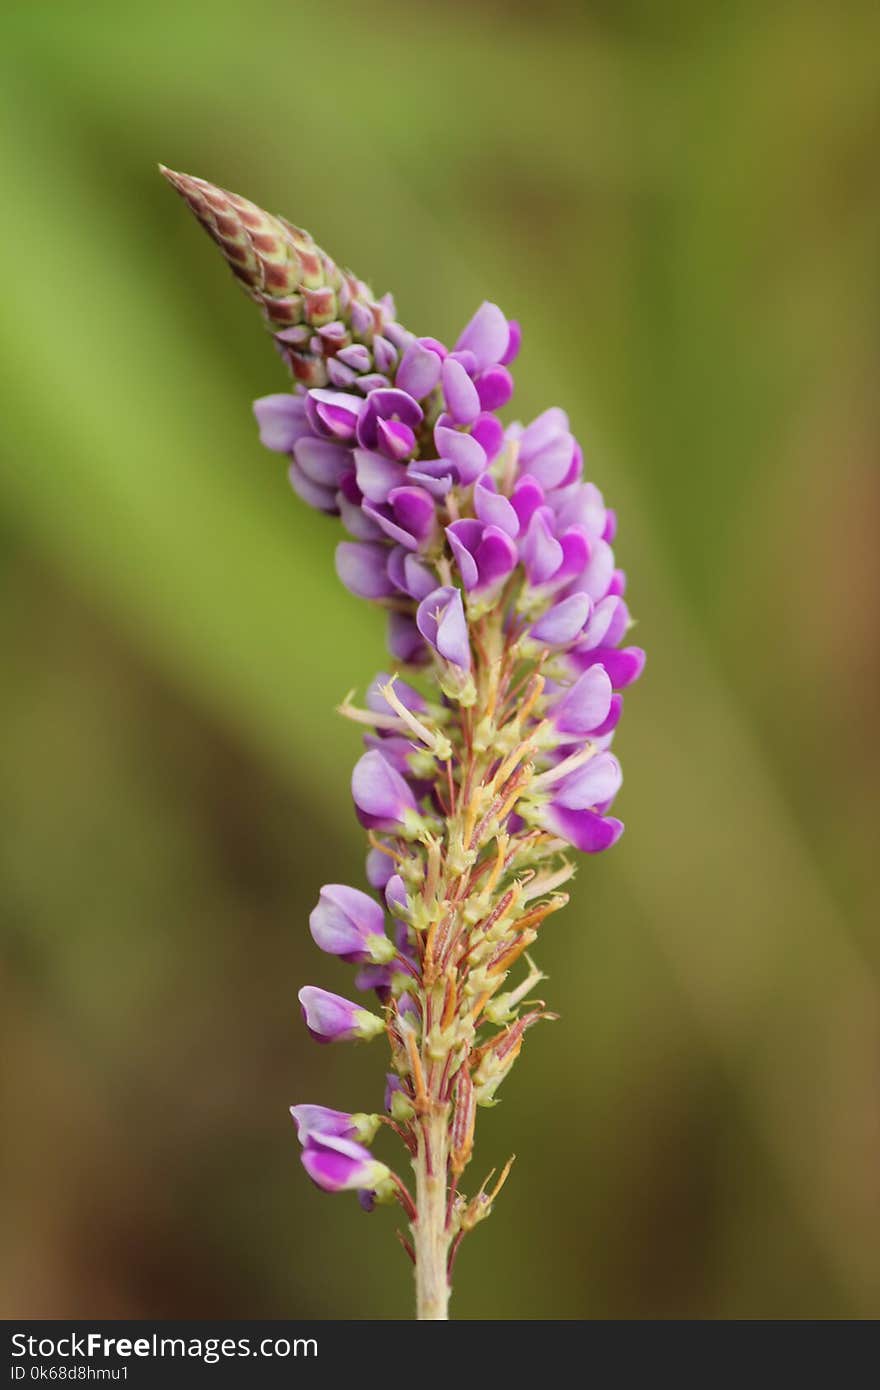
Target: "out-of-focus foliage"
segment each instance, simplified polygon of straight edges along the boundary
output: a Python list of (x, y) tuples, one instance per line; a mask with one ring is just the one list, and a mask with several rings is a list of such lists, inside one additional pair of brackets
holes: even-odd
[(528, 1038), (523, 1064), (478, 1135), (483, 1165), (519, 1157), (495, 1216), (462, 1250), (454, 1309), (468, 1317), (876, 1315), (880, 1308), (877, 934), (878, 474), (880, 11), (869, 3), (505, 4), (105, 4), (23, 2), (6, 6), (0, 55), (3, 222), (0, 688), (0, 912), (3, 929), (3, 1313), (10, 1315), (408, 1316), (411, 1280), (385, 1211), (366, 1219), (351, 1200), (322, 1198), (303, 1179), (286, 1107), (294, 1099), (362, 1109), (381, 1104), (380, 1051), (316, 1050), (298, 1021), (294, 990), (307, 978), (345, 991), (346, 974), (312, 948), (305, 917), (325, 877), (360, 881), (362, 842), (346, 792), (358, 739), (333, 716), (333, 703), (383, 664), (381, 621), (341, 589), (332, 571), (334, 529), (290, 496), (278, 460), (259, 449), (248, 401), (285, 384), (271, 345), (213, 249), (154, 171), (157, 160), (205, 176), (301, 222), (380, 292), (392, 287), (407, 325), (448, 338), (486, 296), (524, 323), (516, 405), (523, 418), (554, 401), (569, 408), (593, 476), (621, 513), (620, 551), (650, 663), (623, 722), (625, 838), (613, 853), (582, 867), (571, 907), (547, 929), (540, 956), (561, 1022)]

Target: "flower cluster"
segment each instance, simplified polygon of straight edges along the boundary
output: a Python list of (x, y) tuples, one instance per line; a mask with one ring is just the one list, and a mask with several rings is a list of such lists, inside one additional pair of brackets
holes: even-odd
[[(293, 391), (266, 396), (254, 405), (263, 444), (286, 457), (292, 489), (312, 508), (338, 517), (347, 535), (336, 548), (336, 572), (351, 592), (386, 608), (390, 654), (423, 688), (384, 673), (368, 688), (362, 707), (345, 701), (341, 712), (365, 727), (365, 750), (354, 768), (351, 787), (356, 813), (370, 840), (365, 877), (374, 894), (336, 883), (324, 887), (309, 922), (315, 944), (355, 966), (355, 987), (376, 997), (373, 1009), (309, 985), (299, 995), (307, 1029), (319, 1042), (366, 1040), (385, 1033), (392, 1053), (383, 1116), (344, 1113), (308, 1105), (293, 1108), (307, 1174), (325, 1191), (356, 1190), (364, 1206), (398, 1199), (411, 1219), (413, 1242), (401, 1237), (417, 1266), (420, 1316), (445, 1317), (448, 1272), (462, 1236), (487, 1215), (499, 1185), (468, 1200), (458, 1184), (471, 1155), (476, 1107), (492, 1105), (531, 1025), (548, 1015), (543, 1001), (528, 997), (543, 977), (527, 955), (542, 922), (568, 899), (558, 891), (572, 875), (571, 847), (593, 854), (614, 845), (624, 826), (609, 812), (622, 782), (620, 764), (610, 749), (626, 689), (642, 672), (644, 653), (624, 644), (631, 622), (612, 548), (617, 521), (596, 487), (583, 479), (583, 457), (563, 411), (553, 407), (528, 424), (505, 425), (498, 415), (511, 399), (520, 328), (491, 303), (482, 304), (452, 347), (411, 333), (397, 323), (393, 304), (335, 265), (306, 233), (203, 181), (165, 171), (218, 243), (249, 294), (259, 302), (296, 383)], [(416, 1195), (367, 1149), (382, 1122), (401, 1136), (416, 1169)], [(502, 989), (521, 956), (528, 964), (520, 984)]]

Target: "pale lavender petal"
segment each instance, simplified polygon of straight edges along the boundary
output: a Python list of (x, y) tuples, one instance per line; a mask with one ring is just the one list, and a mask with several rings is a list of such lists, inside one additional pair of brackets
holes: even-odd
[(356, 471), (357, 485), (364, 497), (377, 505), (386, 502), (392, 489), (402, 486), (407, 481), (407, 472), (404, 466), (387, 458), (379, 452), (358, 448), (352, 451)]
[(498, 492), (491, 474), (485, 473), (475, 484), (473, 497), (476, 515), (484, 524), (497, 526), (513, 538), (519, 534), (519, 518), (510, 500)]
[(463, 485), (471, 484), (484, 470), (487, 462), (485, 451), (477, 439), (472, 436), (438, 424), (435, 428), (434, 435), (435, 443), (441, 457), (454, 466)]
[(429, 660), (429, 654), (413, 618), (406, 614), (392, 609), (388, 617), (387, 642), (390, 653), (399, 661), (408, 665), (420, 665)]
[(553, 801), (566, 809), (583, 810), (610, 803), (618, 793), (623, 779), (619, 761), (612, 753), (603, 752), (596, 755), (583, 766), (565, 778), (554, 792)]
[(369, 937), (384, 937), (384, 911), (376, 901), (360, 890), (341, 884), (328, 884), (321, 889), (318, 903), (310, 914), (309, 923), (312, 937), (318, 947), (328, 953), (338, 955), (352, 962), (363, 963), (372, 959), (369, 944)]
[(520, 438), (520, 459), (525, 463), (540, 453), (561, 434), (567, 434), (569, 430), (569, 422), (566, 413), (558, 408), (554, 407), (545, 411), (526, 427)]
[(481, 399), (476, 387), (459, 361), (449, 357), (443, 362), (441, 376), (444, 396), (447, 408), (458, 424), (469, 424), (475, 421), (481, 410)]
[(612, 683), (603, 666), (595, 665), (586, 670), (554, 706), (550, 716), (560, 732), (583, 736), (600, 726), (609, 713), (612, 695)]
[(343, 584), (353, 593), (363, 598), (374, 599), (390, 596), (394, 591), (394, 585), (387, 572), (388, 549), (380, 543), (358, 542), (341, 542), (336, 548), (336, 571)]
[(471, 665), (471, 654), (466, 620), (460, 590), (451, 586), (445, 586), (439, 588), (421, 602), (417, 611), (417, 625), (424, 638), (446, 659), (465, 670), (469, 670)]
[(301, 471), (315, 483), (321, 486), (336, 489), (340, 486), (344, 476), (352, 471), (353, 463), (351, 451), (344, 447), (328, 440), (309, 435), (298, 440), (293, 449), (293, 456)]
[(520, 350), (522, 335), (521, 327), (518, 321), (510, 319), (508, 325), (509, 331), (508, 344), (503, 355), (499, 360), (501, 366), (509, 366), (516, 358)]
[(270, 450), (282, 453), (289, 453), (298, 439), (310, 432), (302, 399), (290, 393), (277, 393), (255, 400), (252, 408), (259, 427), (261, 443)]
[(404, 823), (407, 813), (416, 810), (416, 803), (409, 785), (393, 767), (374, 749), (361, 756), (353, 771), (351, 786), (353, 799), (361, 822), (368, 828), (393, 830)]
[(425, 346), (420, 341), (414, 341), (406, 349), (396, 375), (396, 385), (418, 401), (428, 396), (439, 383), (441, 370), (441, 359), (437, 352)]
[(330, 514), (335, 514), (338, 510), (335, 490), (321, 486), (312, 481), (299, 467), (295, 461), (291, 461), (288, 470), (288, 477), (291, 487), (302, 500), (315, 509)]
[(524, 538), (520, 544), (521, 552), (529, 583), (533, 585), (540, 585), (551, 579), (558, 569), (563, 557), (562, 548), (552, 529), (553, 517), (549, 509), (543, 506), (533, 514)]
[(530, 630), (529, 635), (534, 641), (551, 646), (566, 646), (574, 641), (587, 619), (591, 606), (591, 601), (585, 593), (575, 593), (551, 607)]
[(456, 345), (456, 349), (471, 351), (475, 356), (478, 366), (482, 369), (500, 362), (507, 352), (510, 341), (510, 326), (504, 314), (498, 306), (486, 301), (479, 308), (462, 333)]

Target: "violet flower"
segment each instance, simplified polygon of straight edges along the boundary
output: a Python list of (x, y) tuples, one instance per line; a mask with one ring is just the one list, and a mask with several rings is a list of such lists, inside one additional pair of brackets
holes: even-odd
[[(553, 406), (526, 424), (506, 423), (498, 414), (511, 401), (521, 328), (492, 303), (482, 303), (451, 347), (401, 326), (393, 302), (336, 265), (304, 231), (200, 179), (162, 170), (221, 248), (246, 293), (258, 304), (293, 380), (293, 391), (268, 394), (253, 406), (263, 444), (284, 458), (293, 492), (315, 511), (339, 518), (336, 572), (348, 590), (385, 610), (392, 667), (368, 686), (363, 708), (346, 699), (340, 712), (363, 726), (365, 748), (352, 773), (354, 811), (369, 837), (365, 890), (326, 884), (308, 921), (316, 945), (355, 967), (354, 988), (375, 994), (381, 1014), (312, 985), (299, 991), (306, 1028), (320, 1043), (386, 1037), (391, 1055), (382, 1117), (301, 1104), (292, 1108), (307, 1173), (326, 1192), (354, 1190), (363, 1209), (398, 1200), (411, 1228), (400, 1240), (415, 1265), (418, 1317), (446, 1318), (452, 1269), (461, 1242), (490, 1212), (511, 1165), (469, 1197), (463, 1191), (479, 1108), (494, 1105), (533, 1025), (552, 1016), (531, 998), (542, 974), (527, 955), (547, 917), (565, 905), (575, 850), (594, 855), (618, 841), (624, 824), (609, 812), (622, 784), (621, 764), (610, 749), (628, 688), (644, 669), (644, 651), (624, 644), (632, 623), (613, 549), (618, 518), (583, 472), (583, 456), (565, 412)], [(382, 1124), (394, 1131), (412, 1165), (415, 1191), (366, 1149)], [(414, 685), (396, 675), (403, 665)]]

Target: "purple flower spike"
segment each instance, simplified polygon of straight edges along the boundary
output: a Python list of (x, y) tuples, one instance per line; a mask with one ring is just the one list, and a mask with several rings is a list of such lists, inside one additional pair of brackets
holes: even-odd
[(321, 889), (319, 900), (309, 919), (311, 935), (318, 947), (328, 953), (337, 955), (351, 963), (385, 964), (394, 957), (394, 948), (384, 932), (384, 911), (378, 903), (360, 890), (339, 884), (329, 884)]
[(417, 613), (417, 625), (423, 637), (444, 658), (465, 671), (469, 671), (471, 666), (471, 654), (468, 630), (460, 590), (452, 586), (441, 586), (420, 603)]
[(439, 383), (441, 371), (441, 357), (436, 351), (417, 340), (407, 346), (396, 375), (396, 386), (417, 400), (422, 400), (428, 396)]
[(366, 1144), (371, 1143), (379, 1127), (379, 1115), (351, 1114), (312, 1104), (302, 1104), (290, 1107), (290, 1113), (296, 1125), (299, 1142), (304, 1145), (314, 1136), (328, 1136), (353, 1140)]
[(590, 810), (570, 810), (552, 803), (541, 810), (540, 818), (547, 829), (585, 853), (595, 853), (603, 851), (614, 845), (623, 833), (624, 827), (621, 821), (613, 817), (605, 817)]
[(371, 599), (387, 597), (394, 593), (394, 585), (387, 572), (387, 549), (381, 544), (365, 542), (341, 542), (336, 548), (336, 570), (341, 581), (351, 592), (360, 597)]
[(462, 364), (456, 359), (450, 357), (443, 361), (441, 375), (444, 396), (449, 413), (458, 424), (473, 424), (481, 410), (481, 398), (476, 387)]
[(290, 453), (298, 439), (310, 432), (301, 398), (289, 393), (280, 393), (267, 396), (254, 401), (253, 409), (259, 428), (261, 443), (270, 450), (282, 453)]
[(457, 563), (466, 591), (487, 596), (496, 594), (517, 565), (518, 559), (517, 547), (509, 535), (497, 526), (485, 526), (480, 520), (464, 519), (446, 527), (446, 534)]
[(585, 736), (598, 728), (608, 716), (611, 707), (612, 691), (611, 681), (603, 666), (595, 665), (584, 672), (555, 705), (550, 716), (560, 733)]
[(456, 345), (456, 350), (472, 352), (478, 366), (481, 370), (501, 362), (509, 349), (511, 335), (510, 326), (500, 307), (486, 300), (477, 311), (462, 333)]
[(323, 1134), (311, 1135), (301, 1154), (302, 1163), (310, 1178), (324, 1191), (334, 1193), (345, 1191), (373, 1191), (381, 1184), (388, 1181), (391, 1175), (388, 1167), (372, 1157), (368, 1149), (352, 1140)]
[(574, 641), (583, 628), (588, 618), (591, 607), (591, 601), (588, 595), (583, 593), (575, 593), (555, 604), (530, 628), (529, 635), (533, 641), (549, 646), (567, 646)]
[(375, 749), (363, 754), (355, 766), (352, 776), (351, 790), (359, 820), (365, 827), (398, 833), (419, 819), (415, 798), (407, 782)]
[(323, 1043), (369, 1039), (384, 1031), (384, 1021), (358, 1005), (342, 997), (314, 986), (303, 986), (298, 995), (307, 1029), (316, 1041)]

